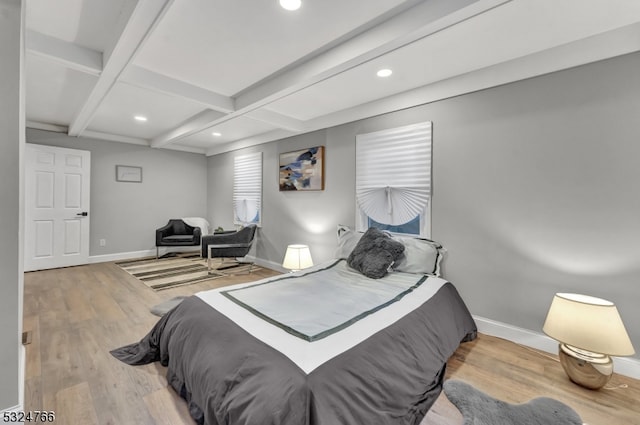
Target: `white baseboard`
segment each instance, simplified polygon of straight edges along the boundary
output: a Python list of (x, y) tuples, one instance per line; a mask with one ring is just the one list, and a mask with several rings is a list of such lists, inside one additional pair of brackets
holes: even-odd
[[(557, 354), (558, 350), (558, 342), (543, 334), (515, 326), (474, 315), (474, 319), (478, 327), (478, 331), (481, 333), (506, 339), (513, 342), (547, 352), (553, 354)], [(636, 379), (640, 379), (640, 360), (633, 358), (613, 357), (614, 369), (616, 373)]]
[[(18, 397), (18, 405), (8, 408), (0, 410), (0, 418), (4, 418), (4, 412), (9, 413), (14, 412), (18, 414), (21, 412), (24, 412), (24, 396), (25, 388), (26, 366), (26, 350), (24, 346), (20, 343), (19, 350), (19, 368)], [(25, 423), (23, 422), (12, 422), (15, 423)]]
[[(155, 256), (156, 252), (155, 248), (153, 249), (120, 253), (119, 253), (89, 256), (89, 264), (101, 263), (102, 262), (119, 261), (123, 260)], [(196, 246), (191, 246), (189, 247), (183, 247), (161, 248), (159, 252), (160, 257), (168, 252), (185, 252), (194, 251), (200, 249)]]
[(19, 349), (19, 407), (18, 405), (19, 411), (23, 411), (24, 401), (25, 388), (26, 380), (25, 382), (26, 376), (26, 349), (24, 345), (20, 344)]
[(89, 257), (89, 264), (101, 263), (104, 262), (119, 261), (129, 259), (139, 258), (151, 256), (155, 256), (155, 250), (148, 250), (146, 251), (139, 251), (122, 253), (110, 254), (98, 255)]
[[(8, 408), (0, 410), (0, 418), (4, 418), (4, 412), (9, 413), (14, 412), (17, 414), (24, 411), (24, 399), (26, 368), (26, 350), (24, 346), (20, 343), (19, 350), (19, 382), (18, 389), (19, 393), (18, 398), (18, 405)], [(15, 423), (25, 423), (23, 422), (12, 422)]]
[[(0, 418), (1, 416), (4, 420), (4, 414), (7, 413), (15, 412), (16, 415), (20, 415), (21, 412), (24, 412), (24, 408), (22, 404), (20, 405), (9, 408), (1, 410), (0, 411)], [(10, 423), (17, 424), (24, 424), (24, 422), (22, 421), (16, 421)]]

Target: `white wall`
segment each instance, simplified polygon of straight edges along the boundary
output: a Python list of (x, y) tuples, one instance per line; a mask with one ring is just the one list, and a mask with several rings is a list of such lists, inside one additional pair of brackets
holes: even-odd
[[(41, 144), (91, 151), (90, 250), (90, 257), (110, 259), (112, 254), (118, 254), (145, 251), (155, 251), (155, 229), (165, 225), (169, 219), (185, 217), (207, 217), (207, 161), (205, 155), (159, 149), (136, 145), (85, 138), (70, 137), (64, 134), (31, 129), (27, 129), (26, 138), (28, 143)], [(115, 165), (141, 166), (143, 170), (143, 183), (115, 182)], [(106, 239), (106, 247), (99, 246), (99, 239)]]
[[(355, 134), (429, 120), (433, 122), (433, 201), (432, 236), (449, 248), (444, 266), (446, 277), (455, 283), (473, 314), (540, 333), (552, 297), (555, 292), (580, 292), (613, 300), (618, 306), (636, 349), (640, 351), (640, 248), (640, 146), (638, 142), (640, 109), (640, 53), (629, 55), (287, 139), (252, 148), (210, 157), (208, 176), (209, 211), (216, 225), (231, 225), (231, 165), (233, 156), (260, 149), (264, 152), (263, 223), (255, 256), (268, 262), (279, 263), (289, 242), (309, 243), (315, 262), (330, 259), (335, 245), (335, 225), (355, 223), (354, 188)], [(316, 145), (326, 145), (326, 189), (321, 192), (291, 193), (277, 190), (277, 153)]]
[(21, 75), (22, 48), (21, 41), (21, 2), (17, 0), (0, 0), (0, 168), (1, 172), (0, 185), (0, 219), (2, 223), (3, 235), (0, 239), (0, 324), (0, 410), (15, 409), (22, 403), (20, 370), (22, 348), (20, 339), (22, 323), (21, 313), (23, 277), (21, 231), (22, 227), (21, 212), (21, 156), (24, 150), (24, 111)]

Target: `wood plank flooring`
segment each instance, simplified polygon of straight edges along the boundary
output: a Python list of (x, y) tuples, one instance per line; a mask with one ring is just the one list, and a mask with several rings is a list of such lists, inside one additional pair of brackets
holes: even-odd
[[(190, 295), (196, 292), (224, 285), (248, 280), (246, 274), (155, 292), (110, 262), (91, 265), (26, 273), (24, 293), (24, 331), (32, 331), (32, 343), (26, 346), (25, 410), (47, 410), (56, 412), (56, 425), (88, 424), (112, 425), (143, 424), (192, 425), (185, 403), (165, 382), (166, 369), (158, 364), (134, 367), (123, 364), (109, 354), (109, 350), (138, 340), (149, 331), (158, 318), (149, 313), (149, 307), (178, 295)], [(480, 335), (476, 341), (462, 344), (448, 363), (447, 377), (464, 380), (493, 396), (512, 403), (520, 403), (539, 396), (553, 397), (572, 406), (589, 425), (640, 425), (640, 382), (616, 374), (606, 389), (595, 391), (583, 389), (569, 382), (555, 357), (490, 336)], [(420, 425), (462, 425), (462, 417), (455, 407), (442, 395)], [(262, 269), (251, 274), (253, 279), (276, 275), (274, 271)]]

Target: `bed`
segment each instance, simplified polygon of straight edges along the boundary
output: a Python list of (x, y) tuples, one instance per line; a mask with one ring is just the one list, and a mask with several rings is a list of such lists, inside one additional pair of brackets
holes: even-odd
[(418, 424), (441, 392), (447, 360), (461, 343), (476, 338), (476, 326), (458, 292), (451, 283), (433, 274), (416, 273), (394, 270), (374, 280), (351, 266), (350, 258), (338, 258), (303, 271), (198, 293), (186, 299), (160, 319), (143, 340), (111, 351), (115, 357), (128, 364), (137, 365), (160, 361), (167, 369), (167, 382), (187, 401), (191, 415), (197, 423), (211, 425), (348, 425), (372, 423), (383, 425)]

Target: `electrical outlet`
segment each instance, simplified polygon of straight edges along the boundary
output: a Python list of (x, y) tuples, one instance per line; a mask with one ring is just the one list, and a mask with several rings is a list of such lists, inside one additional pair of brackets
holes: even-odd
[(106, 239), (100, 239), (99, 241), (99, 245), (102, 247), (106, 246)]

